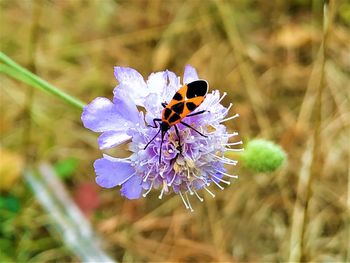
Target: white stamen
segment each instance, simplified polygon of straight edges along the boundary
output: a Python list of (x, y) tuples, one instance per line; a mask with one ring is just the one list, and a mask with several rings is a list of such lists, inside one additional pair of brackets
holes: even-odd
[(230, 185), (230, 182), (222, 179), (213, 174), (212, 177), (213, 177), (218, 180), (228, 185)]
[(146, 165), (149, 161), (150, 160), (145, 160), (147, 161), (140, 162), (139, 165), (142, 166)]
[(220, 123), (225, 122), (229, 120), (235, 119), (235, 118), (239, 117), (239, 114), (238, 113), (234, 115), (225, 119), (221, 120)]
[(239, 177), (236, 175), (231, 175), (221, 171), (217, 170), (216, 171), (230, 178), (234, 178), (236, 179)]
[(235, 149), (229, 148), (224, 148), (228, 151), (236, 152), (240, 152), (244, 151), (244, 148)]
[(238, 163), (236, 162), (232, 162), (229, 160), (225, 161), (227, 160), (220, 159), (221, 162), (228, 165), (235, 165)]
[(134, 173), (124, 180), (117, 185), (121, 185), (128, 181), (128, 180), (136, 174), (136, 172)]
[(194, 173), (193, 172), (193, 176), (198, 179), (203, 180), (204, 178), (205, 177), (201, 177), (197, 175)]
[(208, 188), (204, 186), (204, 189), (214, 198), (215, 198), (215, 194), (212, 193)]
[(228, 146), (239, 145), (243, 144), (243, 141), (237, 141), (239, 142), (229, 143), (223, 144), (224, 146)]
[(163, 177), (164, 171), (164, 169), (160, 170), (159, 174), (161, 178), (165, 178)]
[(210, 153), (212, 156), (218, 158), (222, 163), (230, 165), (235, 165), (239, 162), (238, 161), (229, 159), (224, 157), (221, 157), (214, 154)]
[[(142, 162), (140, 162), (140, 166), (144, 166), (146, 164), (151, 164), (156, 162), (156, 160), (155, 162), (156, 158), (158, 163), (158, 157), (156, 156), (154, 156), (150, 159), (148, 159)], [(157, 149), (158, 151), (158, 148), (157, 147), (153, 147), (153, 149)], [(152, 167), (154, 166), (153, 164)], [(136, 161), (135, 163), (137, 163)]]
[(159, 196), (157, 197), (160, 199), (162, 199), (164, 191), (164, 187), (163, 187)]
[(193, 212), (194, 211), (192, 207), (189, 199), (187, 193), (185, 193), (185, 194), (188, 204), (190, 211)]
[(201, 202), (203, 202), (205, 200), (201, 197), (200, 197), (195, 189), (193, 189), (194, 192), (196, 196), (200, 201)]
[(148, 172), (143, 180), (143, 182), (146, 182), (152, 170), (153, 166), (152, 166)]
[(224, 157), (226, 156), (220, 156), (212, 154), (214, 155), (214, 156), (223, 161), (231, 162), (235, 164), (239, 163), (237, 162), (239, 161), (231, 159)]
[(227, 93), (225, 92), (223, 92), (223, 94), (217, 103), (219, 103), (224, 99), (222, 98), (226, 97)]
[(218, 114), (220, 115), (216, 118), (215, 118), (213, 122), (219, 121), (218, 120), (222, 117), (227, 115), (225, 114), (229, 114), (228, 113), (231, 108), (233, 104), (231, 103), (230, 103), (227, 109), (226, 109), (224, 113)]
[(233, 105), (234, 104), (230, 103), (226, 111), (228, 113), (231, 108)]
[(221, 136), (227, 136), (229, 138), (235, 136), (236, 136), (240, 133), (237, 132), (235, 132), (230, 134), (228, 133)]
[(173, 153), (173, 150), (171, 149), (168, 150), (169, 153)]
[(167, 186), (167, 182), (164, 178), (163, 183), (163, 187), (166, 193), (169, 192), (168, 185)]
[(177, 174), (175, 173), (172, 179), (168, 184), (168, 186), (171, 186), (175, 179)]
[(204, 177), (200, 177), (198, 176), (194, 173), (193, 172), (194, 177), (204, 182), (205, 185), (208, 186), (210, 185), (206, 180)]
[(213, 184), (216, 184), (219, 189), (224, 190), (224, 189), (219, 183), (214, 180), (211, 180), (215, 183)]
[(151, 184), (149, 189), (143, 194), (141, 195), (144, 197), (146, 197), (152, 189), (153, 187), (154, 179)]
[(189, 207), (184, 198), (180, 190), (179, 193), (179, 194), (187, 210), (188, 208), (189, 210)]
[[(156, 158), (157, 159), (159, 158), (156, 156), (154, 156), (150, 159), (148, 159), (142, 162), (141, 161), (139, 165), (142, 166), (146, 165), (144, 164), (154, 163)], [(155, 165), (151, 165), (151, 168), (155, 167), (153, 166)]]
[(193, 195), (194, 194), (187, 181), (186, 184), (186, 185), (190, 193), (190, 195)]

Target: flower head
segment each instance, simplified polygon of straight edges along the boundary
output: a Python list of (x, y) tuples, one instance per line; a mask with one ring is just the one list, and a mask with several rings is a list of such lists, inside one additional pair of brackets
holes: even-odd
[[(116, 67), (114, 72), (119, 84), (114, 90), (113, 102), (105, 98), (98, 97), (85, 107), (81, 117), (85, 127), (96, 132), (102, 132), (98, 140), (100, 149), (106, 149), (111, 148), (131, 140), (129, 148), (132, 153), (127, 159), (115, 158), (105, 154), (94, 163), (97, 184), (106, 188), (110, 188), (121, 185), (121, 194), (129, 199), (135, 199), (146, 196), (153, 189), (158, 189), (160, 199), (166, 194), (173, 192), (179, 194), (187, 209), (193, 210), (187, 194), (194, 195), (202, 202), (203, 198), (198, 194), (198, 190), (203, 189), (215, 197), (208, 187), (212, 184), (223, 190), (222, 184), (230, 184), (229, 179), (238, 177), (227, 173), (224, 164), (236, 165), (237, 161), (225, 158), (224, 155), (225, 151), (232, 150), (231, 146), (241, 144), (243, 142), (229, 143), (229, 138), (237, 135), (237, 133), (228, 134), (223, 122), (236, 118), (238, 114), (225, 119), (232, 105), (226, 108), (220, 103), (225, 94), (220, 96), (219, 91), (215, 90), (207, 94), (203, 102), (192, 113), (201, 111), (204, 113), (184, 118), (184, 122), (192, 127), (193, 129), (180, 123), (176, 125), (179, 134), (172, 125), (165, 135), (162, 143), (161, 135), (157, 136), (159, 129), (150, 127), (154, 125), (153, 119), (160, 119), (163, 108), (162, 103), (168, 103), (181, 86), (199, 79), (196, 70), (190, 66), (186, 66), (182, 84), (179, 79), (173, 72), (167, 71), (152, 73), (145, 82), (142, 77), (135, 69), (121, 67)], [(139, 111), (137, 107), (141, 108), (145, 111)], [(159, 154), (163, 155), (160, 161)]]
[(283, 165), (286, 160), (287, 156), (284, 150), (278, 145), (273, 142), (267, 140), (261, 139), (254, 139), (249, 141), (244, 152), (241, 155), (241, 159), (245, 167), (250, 169), (256, 172), (265, 173), (269, 172), (273, 172)]

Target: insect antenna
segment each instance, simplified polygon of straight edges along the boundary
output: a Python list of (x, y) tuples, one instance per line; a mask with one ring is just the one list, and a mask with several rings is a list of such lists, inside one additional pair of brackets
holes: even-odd
[(180, 121), (180, 123), (189, 128), (190, 128), (199, 134), (204, 137), (209, 137), (205, 135), (200, 132), (193, 127), (188, 124), (184, 122)]
[(206, 112), (210, 112), (206, 110), (201, 110), (203, 111), (198, 111), (198, 112), (187, 115), (186, 117), (189, 117), (198, 115), (202, 114)]
[[(148, 142), (144, 148), (144, 150), (148, 147), (151, 142), (155, 139), (160, 132), (161, 130), (161, 128), (159, 128), (159, 129), (155, 136)], [(163, 139), (162, 140), (163, 142)]]

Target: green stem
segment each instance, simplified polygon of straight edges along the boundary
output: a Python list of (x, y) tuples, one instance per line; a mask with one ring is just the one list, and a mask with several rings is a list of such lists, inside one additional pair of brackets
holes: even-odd
[(1, 51), (0, 54), (0, 63), (4, 63), (0, 65), (0, 72), (1, 72), (23, 82), (31, 86), (36, 88), (47, 92), (61, 99), (80, 110), (83, 110), (85, 103), (71, 96), (52, 85), (18, 64)]

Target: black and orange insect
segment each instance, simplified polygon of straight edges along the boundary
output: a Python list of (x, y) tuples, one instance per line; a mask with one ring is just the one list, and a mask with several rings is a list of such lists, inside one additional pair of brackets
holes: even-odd
[(159, 130), (155, 136), (147, 143), (144, 149), (146, 149), (149, 145), (158, 135), (161, 131), (161, 142), (159, 156), (159, 164), (161, 161), (161, 150), (165, 134), (174, 125), (179, 144), (178, 148), (181, 154), (182, 149), (181, 142), (178, 129), (176, 125), (179, 123), (193, 130), (202, 136), (207, 137), (207, 136), (203, 134), (188, 124), (182, 121), (184, 118), (201, 114), (205, 112), (205, 110), (199, 111), (195, 113), (189, 114), (192, 112), (203, 102), (208, 91), (208, 85), (207, 81), (203, 80), (196, 80), (183, 86), (179, 89), (173, 97), (169, 104), (165, 103), (161, 103), (164, 108), (162, 112), (162, 118), (157, 118), (153, 119), (154, 126), (150, 125), (149, 126), (154, 128), (158, 128), (158, 122), (159, 124)]

